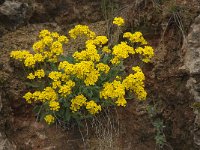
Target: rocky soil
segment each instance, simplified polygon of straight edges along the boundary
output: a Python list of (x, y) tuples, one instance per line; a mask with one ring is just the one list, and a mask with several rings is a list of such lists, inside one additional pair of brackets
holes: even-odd
[[(125, 0), (123, 1), (113, 0), (35, 0), (0, 0), (0, 149), (5, 150), (12, 150), (16, 149), (25, 150), (52, 150), (50, 149), (67, 150), (97, 149), (148, 150), (161, 149), (155, 142), (156, 131), (152, 123), (158, 119), (162, 120), (165, 126), (163, 132), (166, 138), (163, 149), (166, 150), (196, 150), (200, 149), (200, 124), (198, 110), (193, 108), (194, 102), (200, 102), (199, 93), (199, 79), (200, 23), (200, 2), (197, 0), (162, 0)], [(143, 65), (143, 69), (146, 76), (146, 86), (149, 96), (147, 102), (142, 103), (132, 100), (129, 101), (128, 106), (124, 109), (118, 109), (111, 112), (105, 112), (106, 117), (99, 116), (99, 118), (88, 123), (88, 130), (79, 129), (75, 126), (63, 129), (57, 125), (49, 127), (42, 122), (37, 122), (32, 110), (32, 106), (26, 104), (21, 97), (28, 89), (25, 84), (23, 67), (19, 64), (9, 59), (9, 54), (11, 50), (22, 49), (30, 49), (35, 40), (38, 33), (41, 29), (48, 29), (52, 31), (57, 31), (63, 34), (67, 34), (67, 30), (74, 25), (80, 23), (88, 25), (99, 34), (107, 34), (115, 32), (113, 28), (109, 25), (110, 20), (104, 20), (114, 16), (120, 15), (126, 19), (127, 24), (124, 30), (129, 31), (141, 31), (147, 40), (155, 49), (155, 56), (151, 64)], [(156, 106), (156, 113), (153, 117), (149, 117), (146, 109), (147, 105)], [(102, 119), (103, 124), (98, 124), (97, 119)], [(127, 64), (134, 63), (132, 59)]]

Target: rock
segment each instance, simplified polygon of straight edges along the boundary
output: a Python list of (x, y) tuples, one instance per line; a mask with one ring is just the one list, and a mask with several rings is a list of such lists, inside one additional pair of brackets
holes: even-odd
[(199, 83), (198, 78), (200, 75), (200, 14), (195, 20), (191, 27), (190, 33), (188, 35), (185, 43), (183, 49), (185, 49), (184, 64), (185, 65), (181, 68), (185, 68), (188, 72), (189, 71), (190, 78), (189, 79), (187, 82), (187, 87), (190, 91), (190, 93), (194, 96), (194, 100), (200, 102), (200, 92), (199, 88), (200, 82)]
[(0, 91), (0, 113), (1, 111), (3, 106), (2, 101), (2, 93)]
[[(188, 35), (186, 39), (186, 43), (183, 48), (184, 50), (185, 48), (184, 65), (182, 68), (184, 68), (188, 71), (189, 71), (190, 78), (188, 79), (186, 87), (189, 89), (191, 94), (196, 102), (200, 102), (200, 80), (199, 82), (200, 74), (200, 14), (195, 20), (191, 27), (190, 33)], [(200, 145), (200, 113), (198, 112), (196, 112), (195, 126), (194, 135), (194, 141), (199, 147)]]
[(0, 132), (0, 150), (15, 150), (16, 149), (16, 145), (15, 145), (8, 140), (8, 139), (3, 136), (2, 135)]
[(16, 1), (11, 1), (7, 0), (1, 4), (0, 7), (0, 20), (2, 20), (2, 22), (1, 23), (5, 25), (9, 25), (9, 27), (13, 28), (13, 27), (15, 28), (25, 23), (29, 20), (30, 16), (31, 16), (32, 10), (31, 6), (27, 3), (24, 3)]
[(194, 24), (191, 26), (191, 30), (189, 34), (188, 35), (187, 40), (186, 38), (187, 43), (184, 48), (187, 49), (185, 55), (184, 59), (184, 63), (186, 67), (192, 75), (196, 74), (200, 74), (200, 33), (200, 14), (195, 20)]

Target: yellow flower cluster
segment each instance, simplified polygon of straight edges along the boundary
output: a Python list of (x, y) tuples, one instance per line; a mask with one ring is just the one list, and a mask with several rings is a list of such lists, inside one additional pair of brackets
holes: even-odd
[(76, 37), (79, 36), (84, 35), (92, 39), (95, 38), (96, 34), (90, 30), (88, 26), (84, 25), (76, 25), (74, 28), (69, 31), (69, 36), (74, 39), (78, 38)]
[(30, 104), (32, 101), (31, 102), (32, 98), (32, 94), (33, 93), (30, 92), (26, 93), (23, 97), (26, 101), (26, 102)]
[(136, 43), (141, 43), (142, 45), (146, 45), (147, 43), (147, 42), (144, 38), (141, 32), (136, 32), (132, 34), (133, 33), (127, 32), (125, 33), (124, 33), (123, 37), (128, 39), (131, 41), (129, 42)]
[(49, 104), (50, 110), (57, 111), (58, 111), (60, 107), (59, 102), (55, 101), (50, 101)]
[(39, 37), (42, 38), (47, 37), (45, 36), (50, 36), (51, 33), (47, 30), (45, 29), (43, 30), (39, 33)]
[(37, 62), (44, 62), (45, 58), (46, 59), (51, 62), (56, 62), (59, 55), (63, 54), (63, 43), (67, 43), (68, 42), (68, 38), (65, 36), (61, 36), (57, 33), (52, 33), (47, 30), (42, 30), (39, 35), (39, 36), (41, 39), (33, 44), (33, 49), (35, 53), (36, 54), (31, 54), (31, 53), (25, 50), (22, 50), (12, 51), (10, 55), (13, 58), (22, 61), (24, 61), (24, 65), (27, 67), (34, 67)]
[(143, 56), (142, 61), (146, 63), (150, 62), (150, 60), (154, 55), (154, 51), (152, 47), (150, 46), (144, 46), (144, 48), (140, 47), (139, 47), (135, 50), (136, 52), (137, 53), (142, 55)]
[(106, 100), (110, 98), (113, 99), (117, 99), (117, 101), (115, 103), (119, 106), (126, 106), (126, 102), (127, 103), (124, 97), (125, 95), (125, 86), (119, 81), (114, 80), (113, 82), (110, 82), (112, 83), (107, 82), (103, 85), (103, 89), (100, 93), (100, 97), (106, 99)]
[(81, 52), (75, 52), (73, 55), (74, 58), (78, 61), (90, 61), (99, 62), (100, 58), (100, 55), (99, 55), (95, 45), (91, 44), (87, 44), (86, 46), (86, 50), (82, 50)]
[(76, 85), (74, 84), (76, 83), (71, 80), (68, 81), (63, 85), (58, 88), (60, 88), (58, 92), (59, 94), (60, 92), (61, 96), (65, 97), (72, 93), (72, 88)]
[(110, 68), (107, 64), (100, 63), (96, 65), (97, 70), (100, 71), (101, 71), (107, 74), (109, 72)]
[(13, 51), (10, 53), (10, 57), (14, 58), (15, 59), (20, 61), (24, 61), (24, 65), (27, 67), (34, 67), (34, 65), (38, 62), (43, 62), (44, 60), (43, 56), (40, 54), (36, 54), (34, 55), (29, 52), (30, 51), (25, 50), (19, 51), (21, 50), (15, 50), (17, 51)]
[(102, 49), (102, 52), (109, 54), (111, 53), (111, 51), (108, 46), (104, 46)]
[(74, 67), (74, 65), (69, 63), (70, 62), (64, 61), (62, 62), (60, 62), (58, 66), (58, 70), (62, 70), (66, 73), (65, 74), (69, 75), (73, 73)]
[[(150, 62), (150, 60), (154, 55), (154, 51), (152, 47), (150, 46), (144, 46), (144, 48), (140, 47), (137, 48), (136, 47), (135, 52), (143, 56), (142, 61), (146, 63)], [(130, 42), (135, 43), (141, 43), (142, 45), (146, 45), (147, 43), (147, 42), (144, 38), (141, 32), (136, 32), (133, 34), (129, 32), (125, 32), (127, 33), (124, 33), (123, 37), (129, 39)]]
[(128, 43), (125, 42), (121, 42), (120, 44), (116, 45), (113, 47), (113, 52), (111, 53), (115, 56), (114, 57), (111, 61), (112, 64), (116, 64), (120, 63), (120, 60), (123, 59), (128, 58), (129, 56), (129, 54), (135, 54), (135, 52), (133, 48), (134, 47), (132, 47), (126, 44)]
[(24, 95), (23, 98), (25, 98), (28, 103), (32, 103), (32, 100), (36, 101), (40, 101), (44, 103), (44, 102), (48, 102), (49, 104), (50, 110), (54, 111), (58, 111), (60, 107), (60, 105), (58, 101), (57, 103), (58, 96), (57, 98), (57, 94), (51, 87), (47, 87), (43, 90), (45, 91), (39, 92), (41, 91), (35, 91), (33, 94), (29, 92)]
[[(74, 81), (72, 85), (70, 79), (69, 81), (69, 76), (65, 73), (64, 73), (57, 71), (53, 71), (49, 73), (48, 77), (53, 80), (52, 84), (52, 88), (55, 89), (60, 88), (59, 93), (63, 93), (61, 94), (65, 97), (67, 95), (69, 95), (71, 92), (71, 88), (76, 85), (75, 84)], [(65, 92), (62, 91), (67, 88), (67, 86), (69, 90), (68, 90)], [(70, 93), (68, 94), (65, 93)], [(65, 85), (62, 85), (63, 84)]]
[(101, 105), (98, 105), (92, 100), (88, 102), (87, 101), (86, 108), (89, 112), (89, 113), (93, 115), (100, 112), (98, 111), (101, 111)]
[[(70, 95), (72, 91), (71, 91), (74, 86), (75, 86), (75, 82), (74, 82), (71, 80), (69, 80), (69, 76), (66, 74), (61, 72), (55, 71), (53, 71), (49, 73), (49, 78), (53, 80), (52, 85), (53, 89), (55, 89), (59, 88), (58, 93), (62, 95), (61, 96), (65, 97), (69, 95), (69, 93)], [(60, 69), (64, 69), (65, 65), (64, 67), (64, 62), (63, 62), (61, 63), (60, 64)]]
[(100, 58), (100, 54), (99, 56), (97, 48), (96, 46), (100, 46), (100, 47), (108, 42), (108, 40), (106, 36), (97, 36), (95, 39), (89, 40), (86, 41), (86, 50), (82, 50), (81, 52), (75, 52), (73, 55), (73, 56), (76, 60), (83, 61), (92, 61), (99, 62)]
[(45, 76), (45, 73), (43, 69), (42, 69), (35, 71), (33, 75), (33, 73), (28, 73), (30, 74), (26, 77), (31, 80), (34, 79), (35, 79), (35, 77), (39, 78), (40, 79)]
[(68, 39), (66, 36), (61, 35), (61, 36), (56, 32), (52, 32), (52, 33), (47, 30), (42, 30), (39, 35), (39, 36), (41, 39), (33, 44), (33, 48), (34, 52), (42, 55), (43, 57), (43, 59), (47, 59), (50, 62), (57, 62), (57, 57), (63, 54), (63, 44), (67, 44), (69, 40)]
[(86, 41), (86, 48), (88, 44), (92, 44), (97, 46), (101, 46), (107, 43), (108, 42), (108, 38), (105, 36), (97, 36), (94, 40), (90, 40)]
[(81, 94), (75, 97), (75, 98), (71, 100), (71, 104), (70, 109), (73, 111), (71, 112), (76, 112), (80, 110), (82, 106), (85, 106), (89, 113), (93, 115), (99, 112), (100, 110), (101, 112), (101, 106), (96, 104), (93, 100), (92, 100), (88, 102), (87, 101), (86, 97), (83, 95)]
[(30, 52), (26, 50), (15, 50), (17, 51), (13, 51), (10, 53), (10, 57), (18, 60), (21, 61), (23, 60), (30, 55)]
[(31, 92), (26, 93), (23, 97), (27, 102), (28, 103), (32, 103), (32, 100), (37, 101), (45, 102), (48, 101), (54, 101), (58, 100), (58, 97), (56, 91), (54, 91), (54, 89), (50, 87), (46, 87), (42, 92), (40, 91), (36, 91), (33, 93), (29, 93)]
[(87, 99), (86, 98), (84, 95), (81, 94), (75, 97), (75, 98), (71, 100), (71, 104), (70, 109), (74, 112), (78, 111), (83, 105), (85, 105)]
[(139, 68), (141, 67), (136, 66), (138, 67), (133, 67), (132, 69), (136, 72), (133, 74), (131, 74), (124, 79), (122, 84), (125, 86), (126, 90), (130, 90), (134, 91), (134, 92), (139, 100), (145, 100), (147, 95), (147, 94), (144, 88), (144, 83), (145, 77), (141, 69)]
[[(121, 106), (125, 107), (127, 104), (126, 97), (129, 92), (133, 92), (138, 100), (146, 100), (147, 93), (144, 88), (144, 83), (145, 77), (140, 67), (134, 67), (131, 69), (135, 72), (125, 77), (124, 60), (132, 55), (139, 55), (142, 61), (146, 63), (154, 56), (154, 51), (152, 47), (148, 45), (141, 32), (137, 32), (133, 33), (127, 32), (122, 36), (130, 41), (123, 41), (118, 44), (108, 43), (109, 41), (106, 36), (98, 36), (85, 25), (78, 25), (69, 31), (70, 40), (65, 36), (60, 35), (56, 32), (51, 32), (47, 30), (42, 30), (39, 34), (39, 40), (33, 44), (33, 54), (26, 50), (22, 50), (12, 51), (10, 55), (13, 58), (23, 62), (26, 67), (35, 67), (33, 72), (28, 74), (27, 78), (31, 80), (37, 78), (39, 79), (44, 77), (45, 82), (41, 83), (46, 87), (42, 90), (38, 90), (33, 92), (27, 92), (23, 97), (27, 103), (35, 103), (43, 105), (42, 110), (45, 114), (44, 120), (49, 124), (54, 123), (58, 119), (64, 121), (68, 120), (63, 114), (64, 111), (70, 110), (69, 114), (69, 118), (73, 118), (77, 117), (83, 118), (89, 115), (94, 115), (100, 112), (104, 106)], [(79, 37), (84, 37), (85, 46), (81, 51), (77, 51), (70, 56), (65, 56), (64, 48), (66, 47), (63, 45), (73, 41)], [(120, 26), (124, 25), (124, 19), (120, 17), (115, 17), (113, 23), (113, 24)], [(132, 46), (128, 45), (130, 42)], [(41, 67), (44, 69), (37, 69)]]
[(60, 79), (62, 76), (62, 72), (54, 71), (53, 71), (49, 73), (48, 77), (54, 81), (56, 81), (60, 80)]
[(85, 84), (87, 85), (85, 86), (94, 85), (95, 85), (96, 81), (97, 82), (99, 75), (100, 77), (99, 71), (95, 69), (94, 64), (92, 61), (81, 61), (80, 63), (76, 63), (74, 66), (73, 74), (77, 76), (79, 79), (83, 79)]
[(65, 73), (69, 75), (76, 75), (77, 78), (82, 79), (83, 79), (85, 84), (87, 85), (85, 86), (93, 85), (97, 82), (98, 78), (100, 75), (99, 71), (95, 69), (94, 64), (92, 61), (81, 61), (80, 63), (72, 64), (71, 64), (66, 61), (64, 61), (60, 63), (58, 67), (59, 70), (64, 70)]
[(113, 25), (114, 24), (118, 26), (123, 26), (124, 24), (124, 19), (121, 17), (115, 17), (113, 21)]
[(51, 124), (55, 122), (55, 118), (51, 115), (46, 115), (44, 118), (44, 119), (46, 122), (46, 123), (50, 125)]
[(120, 97), (117, 99), (118, 100), (114, 102), (118, 105), (116, 106), (121, 106), (125, 107), (127, 103), (126, 99), (124, 97)]

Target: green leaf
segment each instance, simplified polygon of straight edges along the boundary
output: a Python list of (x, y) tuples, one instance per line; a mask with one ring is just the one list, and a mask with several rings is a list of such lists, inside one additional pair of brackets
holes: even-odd
[(57, 69), (57, 65), (54, 63), (50, 63), (51, 69), (55, 71), (59, 70)]
[(68, 110), (66, 110), (64, 116), (64, 120), (65, 122), (69, 122), (71, 118), (71, 112)]
[(35, 83), (25, 82), (26, 85), (30, 87), (37, 88), (39, 88), (41, 86), (37, 83)]
[(104, 56), (102, 60), (102, 63), (107, 64), (109, 63), (110, 57), (111, 56), (105, 55)]
[(68, 61), (70, 63), (75, 63), (75, 59), (71, 56), (61, 56), (60, 59), (62, 61)]

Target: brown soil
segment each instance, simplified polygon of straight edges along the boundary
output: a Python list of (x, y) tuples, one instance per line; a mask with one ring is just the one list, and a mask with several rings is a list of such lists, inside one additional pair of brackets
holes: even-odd
[[(196, 1), (176, 1), (176, 3), (172, 3), (173, 0), (165, 1), (161, 3), (152, 3), (152, 1), (143, 1), (136, 3), (127, 0), (122, 2), (116, 2), (123, 8), (116, 13), (125, 17), (128, 23), (125, 30), (130, 31), (142, 31), (147, 40), (155, 49), (155, 57), (151, 64), (143, 65), (143, 69), (146, 75), (146, 86), (149, 96), (147, 102), (141, 103), (134, 100), (130, 100), (126, 109), (117, 109), (119, 122), (115, 127), (119, 128), (119, 132), (113, 137), (112, 146), (107, 145), (101, 146), (103, 140), (106, 144), (110, 140), (109, 135), (103, 137), (106, 139), (97, 138), (95, 134), (95, 128), (90, 125), (91, 130), (87, 135), (85, 130), (80, 129), (85, 137), (85, 145), (77, 127), (72, 127), (65, 130), (57, 125), (49, 127), (42, 122), (38, 123), (32, 111), (32, 106), (25, 104), (21, 97), (28, 90), (24, 81), (24, 73), (21, 65), (9, 59), (9, 54), (11, 50), (22, 49), (30, 49), (39, 31), (44, 28), (66, 34), (66, 30), (73, 24), (80, 22), (84, 22), (91, 25), (91, 27), (97, 30), (94, 26), (97, 25), (104, 30), (103, 34), (111, 29), (104, 20), (99, 8), (100, 6), (99, 2), (85, 2), (75, 1), (68, 3), (69, 9), (64, 7), (60, 13), (56, 11), (59, 3), (52, 1), (52, 7), (48, 6), (45, 0), (43, 4), (43, 12), (35, 11), (30, 21), (31, 24), (23, 26), (14, 31), (9, 31), (0, 38), (0, 46), (1, 50), (0, 55), (0, 94), (3, 104), (0, 126), (0, 131), (21, 150), (32, 150), (56, 149), (61, 150), (96, 149), (147, 150), (159, 149), (155, 142), (155, 137), (156, 131), (152, 124), (153, 120), (158, 118), (163, 120), (165, 126), (164, 131), (167, 141), (162, 149), (187, 150), (191, 150), (200, 149), (193, 143), (193, 136), (194, 120), (195, 116), (192, 107), (193, 99), (186, 88), (186, 83), (189, 77), (188, 73), (178, 69), (182, 66), (182, 57), (184, 53), (181, 48), (183, 43), (183, 39), (187, 35), (190, 25), (199, 12), (199, 3)], [(157, 106), (157, 115), (150, 119), (145, 108), (149, 104)], [(180, 16), (183, 27), (181, 31), (174, 15)], [(42, 23), (41, 18), (44, 14), (48, 14), (46, 23)], [(133, 59), (126, 63), (131, 65)], [(52, 8), (56, 12), (50, 14)], [(110, 118), (117, 114), (113, 112)], [(79, 5), (84, 5), (81, 9)], [(36, 3), (42, 3), (40, 0)], [(86, 20), (82, 19), (86, 16)], [(53, 19), (50, 19), (53, 14)]]

